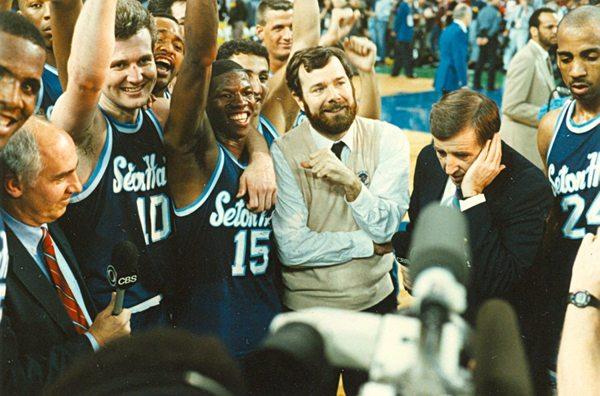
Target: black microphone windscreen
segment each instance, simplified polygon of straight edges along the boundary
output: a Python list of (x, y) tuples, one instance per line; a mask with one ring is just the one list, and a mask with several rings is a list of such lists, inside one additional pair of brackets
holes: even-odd
[(432, 203), (425, 208), (418, 217), (411, 241), (409, 258), (411, 265), (411, 275), (415, 280), (421, 272), (432, 267), (442, 267), (450, 271), (459, 282), (465, 285), (468, 279), (468, 272), (466, 264), (469, 259), (468, 236), (468, 229), (466, 220), (460, 212), (453, 208), (441, 206), (437, 203)]
[(125, 240), (116, 244), (112, 250), (111, 263), (107, 269), (107, 277), (112, 286), (117, 286), (121, 288), (131, 287), (137, 280), (138, 272), (138, 265), (139, 253), (137, 247), (130, 241)]
[(532, 381), (522, 342), (519, 333), (516, 315), (511, 307), (507, 302), (500, 300), (489, 300), (482, 306), (477, 315), (475, 339), (475, 353), (476, 363), (474, 377), (477, 395), (516, 395), (525, 396), (534, 394)]
[(403, 231), (399, 231), (394, 234), (392, 238), (392, 246), (396, 257), (399, 263), (408, 267), (409, 263), (408, 256), (410, 240), (410, 233)]

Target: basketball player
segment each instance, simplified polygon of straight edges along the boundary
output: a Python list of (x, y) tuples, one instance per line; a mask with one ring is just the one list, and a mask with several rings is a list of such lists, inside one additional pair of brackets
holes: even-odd
[(600, 14), (600, 7), (584, 6), (571, 11), (560, 23), (558, 30), (557, 62), (563, 78), (574, 97), (560, 109), (551, 111), (542, 119), (538, 131), (538, 145), (541, 157), (545, 162), (548, 176), (559, 206), (556, 222), (560, 229), (549, 258), (548, 272), (549, 294), (545, 300), (549, 316), (545, 320), (551, 347), (547, 351), (550, 359), (555, 360), (566, 304), (567, 294), (576, 290), (568, 290), (572, 267), (580, 242), (586, 233), (594, 233), (600, 223)]
[[(218, 21), (216, 3), (212, 0), (187, 0), (186, 55), (172, 96), (172, 109), (166, 128), (165, 140), (168, 160), (168, 175), (175, 207), (178, 252), (177, 261), (179, 265), (176, 286), (179, 299), (174, 317), (175, 325), (198, 333), (217, 334), (236, 357), (242, 357), (255, 348), (264, 335), (273, 316), (281, 310), (274, 282), (274, 269), (269, 260), (270, 256), (271, 212), (252, 213), (245, 208), (243, 200), (236, 196), (240, 177), (248, 157), (248, 133), (252, 128), (255, 100), (251, 83), (244, 69), (233, 61), (227, 60), (213, 61), (216, 54)], [(202, 23), (191, 22), (196, 15), (203, 15)], [(314, 0), (297, 0), (301, 3)]]

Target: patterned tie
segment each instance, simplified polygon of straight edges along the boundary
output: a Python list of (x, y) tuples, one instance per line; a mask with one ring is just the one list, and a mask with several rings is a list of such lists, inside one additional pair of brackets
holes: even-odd
[(331, 149), (334, 154), (335, 154), (337, 158), (341, 160), (341, 154), (345, 145), (345, 143), (341, 141), (338, 142), (332, 145)]
[(59, 298), (63, 304), (68, 315), (72, 321), (78, 333), (83, 334), (88, 330), (89, 326), (82, 310), (75, 299), (73, 294), (57, 263), (54, 245), (47, 228), (42, 227), (43, 236), (42, 239), (43, 255), (53, 283), (56, 289)]

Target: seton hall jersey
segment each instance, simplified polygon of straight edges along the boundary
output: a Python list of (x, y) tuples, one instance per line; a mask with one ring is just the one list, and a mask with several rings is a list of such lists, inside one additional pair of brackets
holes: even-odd
[(75, 253), (95, 303), (100, 311), (109, 303), (111, 288), (107, 281), (106, 270), (111, 261), (112, 248), (124, 239), (133, 242), (140, 252), (138, 282), (125, 293), (125, 307), (130, 307), (143, 303), (141, 308), (155, 306), (161, 298), (157, 290), (162, 286), (161, 274), (169, 258), (169, 237), (172, 231), (170, 202), (167, 186), (166, 163), (162, 140), (162, 129), (151, 110), (140, 111), (136, 124), (120, 124), (104, 113), (107, 126), (106, 141), (96, 167), (80, 193), (74, 196), (61, 223)]
[(553, 188), (554, 195), (560, 199), (560, 205), (563, 215), (562, 234), (565, 239), (580, 240), (589, 232), (595, 233), (600, 221), (600, 116), (582, 124), (577, 125), (573, 122), (572, 117), (575, 110), (576, 101), (572, 100), (565, 104), (560, 114), (554, 136), (550, 146), (547, 160), (548, 168), (548, 176)]
[(270, 147), (274, 140), (278, 138), (279, 134), (277, 130), (267, 118), (261, 114), (259, 117), (258, 131), (262, 134), (266, 141), (269, 147)]
[(275, 270), (272, 259), (271, 226), (271, 211), (255, 214), (246, 209), (244, 199), (235, 197), (239, 186), (239, 178), (244, 168), (228, 150), (220, 146), (217, 165), (203, 193), (189, 206), (175, 210), (175, 218), (180, 268), (178, 272), (177, 291), (180, 302), (177, 306), (174, 318), (176, 325), (200, 334), (211, 334), (219, 336), (235, 356), (240, 357), (254, 349), (266, 334), (271, 319), (282, 310), (275, 284)]
[(42, 76), (42, 85), (38, 97), (36, 113), (45, 116), (49, 119), (51, 111), (57, 100), (61, 96), (63, 92), (56, 68), (47, 64), (46, 63)]

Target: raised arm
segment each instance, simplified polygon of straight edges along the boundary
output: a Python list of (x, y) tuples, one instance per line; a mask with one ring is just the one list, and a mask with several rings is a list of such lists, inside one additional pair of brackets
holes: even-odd
[(0, 0), (0, 12), (5, 11), (10, 11), (12, 7), (13, 0)]
[(64, 91), (68, 81), (68, 69), (67, 65), (70, 54), (74, 31), (75, 26), (83, 5), (81, 0), (51, 0), (51, 19), (53, 50), (55, 57), (59, 78)]
[(186, 54), (173, 93), (170, 112), (165, 129), (165, 145), (167, 153), (169, 185), (176, 207), (181, 208), (193, 202), (202, 192), (216, 165), (218, 157), (218, 148), (215, 137), (205, 114), (208, 97), (212, 62), (216, 59), (218, 22), (217, 5), (215, 0), (190, 0), (187, 2), (185, 32), (186, 42)]
[[(269, 81), (269, 94), (263, 105), (262, 114), (269, 119), (273, 125), (280, 134), (284, 134), (293, 124), (297, 116), (299, 109), (288, 88), (285, 79), (286, 67), (282, 67)], [(317, 0), (295, 0), (293, 8), (293, 42), (289, 60), (295, 52), (300, 50), (318, 45), (320, 33), (319, 8)]]
[(364, 117), (374, 119), (379, 119), (381, 115), (381, 101), (375, 69), (376, 46), (373, 42), (366, 38), (354, 36), (344, 41), (344, 50), (350, 62), (355, 66), (358, 71), (360, 80), (360, 96), (358, 106), (358, 115)]
[(77, 21), (74, 32), (72, 46), (73, 50), (68, 61), (68, 82), (66, 90), (57, 102), (52, 113), (52, 122), (69, 132), (80, 150), (86, 153), (98, 154), (103, 146), (105, 138), (103, 121), (97, 108), (103, 84), (109, 69), (115, 43), (114, 26), (117, 0), (87, 0)]

